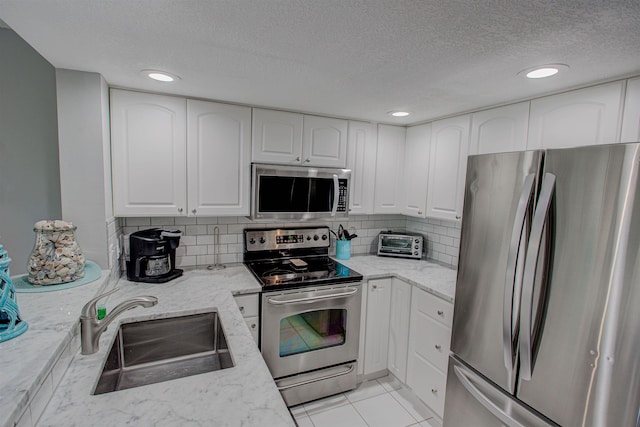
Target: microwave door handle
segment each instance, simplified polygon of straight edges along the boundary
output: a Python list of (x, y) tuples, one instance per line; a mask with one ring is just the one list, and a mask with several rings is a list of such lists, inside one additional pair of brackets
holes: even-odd
[[(546, 302), (549, 283), (548, 270), (550, 263), (550, 248), (553, 231), (551, 225), (553, 196), (555, 192), (555, 174), (545, 173), (540, 191), (540, 195), (531, 226), (531, 237), (527, 251), (523, 276), (522, 294), (521, 321), (521, 333), (519, 334), (521, 367), (519, 376), (524, 380), (531, 380), (534, 366), (536, 349), (534, 347), (538, 345), (542, 318)], [(543, 262), (543, 278), (537, 304), (536, 319), (533, 319), (534, 289), (539, 262)], [(541, 254), (541, 249), (545, 228), (548, 232), (545, 247), (545, 253)]]
[[(520, 298), (522, 281), (518, 279), (517, 272), (518, 266), (524, 258), (524, 247), (523, 235), (526, 231), (527, 219), (530, 214), (534, 192), (535, 174), (530, 174), (525, 178), (515, 214), (507, 262), (507, 272), (505, 276), (505, 283), (503, 309), (503, 334), (504, 362), (510, 376), (514, 375), (516, 351), (515, 345), (519, 329), (519, 320), (516, 316), (520, 311)], [(516, 314), (514, 328), (514, 313)]]
[(338, 176), (337, 174), (333, 174), (333, 180), (334, 192), (333, 190), (334, 197), (331, 215), (333, 217), (336, 215), (338, 206), (339, 198), (339, 183)]

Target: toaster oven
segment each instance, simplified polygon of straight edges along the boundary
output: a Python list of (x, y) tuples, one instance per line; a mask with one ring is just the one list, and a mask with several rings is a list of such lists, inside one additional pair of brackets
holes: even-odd
[(423, 236), (419, 235), (406, 234), (397, 232), (383, 232), (379, 234), (377, 255), (382, 256), (388, 256), (405, 258), (422, 259), (424, 240)]

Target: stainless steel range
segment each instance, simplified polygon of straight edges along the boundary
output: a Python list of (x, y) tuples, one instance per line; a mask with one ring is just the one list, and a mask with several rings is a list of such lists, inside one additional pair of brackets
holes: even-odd
[(250, 229), (244, 231), (244, 263), (262, 285), (260, 316), (260, 347), (263, 356), (287, 405), (291, 406), (355, 388), (360, 324), (362, 275), (328, 257), (330, 234), (329, 227), (300, 227), (302, 228)]

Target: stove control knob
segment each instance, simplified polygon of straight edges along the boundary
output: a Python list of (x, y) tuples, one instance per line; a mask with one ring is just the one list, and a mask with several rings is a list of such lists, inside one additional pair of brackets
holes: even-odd
[(256, 242), (254, 238), (250, 238), (249, 243), (251, 244), (255, 244), (255, 242)]
[(328, 236), (325, 234), (322, 235), (322, 240), (327, 240)]
[(261, 237), (259, 240), (260, 243), (263, 244), (265, 243), (265, 241), (264, 237)]
[(314, 241), (315, 241), (319, 240), (319, 236), (318, 235), (314, 235), (314, 238), (313, 236)]

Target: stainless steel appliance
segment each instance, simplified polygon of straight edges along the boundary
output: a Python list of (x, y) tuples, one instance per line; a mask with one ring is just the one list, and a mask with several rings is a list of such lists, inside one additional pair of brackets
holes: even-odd
[(244, 230), (244, 263), (262, 285), (260, 316), (260, 347), (263, 356), (287, 405), (290, 406), (356, 388), (357, 359), (359, 346), (362, 275), (328, 257), (330, 238), (328, 227)]
[(640, 143), (565, 149), (470, 156), (468, 163), (450, 360), (448, 372), (444, 419), (445, 427), (468, 426), (638, 426), (640, 403), (640, 309), (640, 190), (638, 172), (640, 165)]
[(252, 176), (251, 219), (271, 219), (304, 220), (323, 218), (340, 218), (348, 216), (348, 202), (349, 184), (351, 171), (347, 169), (340, 169), (259, 164), (252, 164)]
[(400, 232), (385, 231), (380, 233), (378, 239), (378, 246), (377, 255), (382, 256), (388, 256), (406, 258), (421, 259), (423, 254), (423, 248), (424, 240), (423, 236), (414, 234), (408, 234)]
[(166, 282), (182, 275), (183, 270), (174, 268), (175, 264), (175, 250), (179, 245), (181, 230), (165, 230), (156, 228), (138, 231), (130, 234), (126, 240), (125, 251), (127, 279), (133, 281), (141, 282), (160, 283)]

